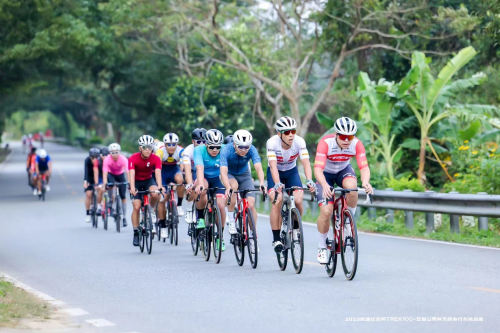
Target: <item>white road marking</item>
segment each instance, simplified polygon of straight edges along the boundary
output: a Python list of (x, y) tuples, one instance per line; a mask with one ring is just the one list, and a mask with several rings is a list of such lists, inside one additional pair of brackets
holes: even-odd
[(50, 303), (51, 304), (55, 306), (64, 306), (67, 304), (64, 302), (59, 300), (55, 300), (53, 301), (49, 301)]
[(92, 325), (98, 327), (105, 327), (116, 326), (115, 324), (107, 320), (100, 318), (102, 319), (89, 319), (85, 321)]
[[(456, 243), (441, 241), (426, 239), (415, 238), (400, 236), (390, 235), (375, 233), (359, 231), (357, 232), (360, 234), (371, 236), (391, 238), (407, 240), (415, 241), (426, 242), (441, 244), (456, 246), (476, 248), (483, 249), (500, 251), (500, 248), (483, 246), (467, 244)], [(303, 225), (308, 226), (316, 227), (318, 225), (310, 222), (306, 222), (302, 221)], [(258, 213), (258, 216), (262, 217), (269, 218), (269, 215)]]
[(84, 310), (80, 308), (64, 308), (66, 309), (61, 309), (61, 310), (69, 315), (74, 316), (80, 316), (90, 314)]

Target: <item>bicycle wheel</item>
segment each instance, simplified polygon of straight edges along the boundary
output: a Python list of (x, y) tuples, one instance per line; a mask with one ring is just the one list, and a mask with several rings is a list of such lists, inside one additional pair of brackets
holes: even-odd
[[(356, 273), (357, 268), (358, 252), (358, 244), (357, 229), (356, 224), (349, 211), (345, 209), (344, 214), (344, 226), (341, 230), (340, 245), (341, 243), (341, 255), (343, 268), (345, 275), (348, 280), (352, 280)], [(350, 219), (351, 223), (346, 223), (346, 219)]]
[(152, 234), (153, 228), (152, 219), (151, 215), (150, 208), (151, 207), (147, 206), (145, 208), (145, 240), (147, 252), (149, 254), (151, 254), (153, 242), (153, 232)]
[(195, 256), (198, 254), (199, 244), (200, 246), (197, 230), (195, 224), (196, 223), (191, 223), (190, 222), (189, 227), (191, 230), (191, 234), (190, 236), (191, 240), (191, 244), (193, 252), (194, 257)]
[(238, 213), (237, 215), (236, 222), (237, 234), (231, 236), (234, 249), (234, 251), (237, 263), (240, 266), (242, 266), (244, 262), (244, 258), (245, 254), (244, 249), (244, 239), (243, 230), (244, 232), (243, 225), (243, 220), (242, 215)]
[(115, 217), (116, 231), (119, 232), (121, 232), (120, 231), (122, 216), (121, 217), (122, 212), (121, 201), (117, 194), (116, 196), (115, 194), (115, 202), (116, 200), (115, 209)]
[(299, 212), (297, 208), (292, 208), (290, 212), (290, 219), (292, 227), (292, 234), (290, 234), (291, 254), (294, 267), (296, 274), (300, 274), (303, 268), (304, 250), (303, 233), (301, 217)]
[(108, 199), (107, 194), (105, 194), (104, 199), (104, 204), (102, 208), (102, 210), (103, 226), (104, 230), (107, 230), (107, 225), (109, 213), (108, 210)]
[(211, 236), (211, 213), (208, 213), (208, 209), (205, 209), (205, 228), (200, 230), (201, 236), (201, 246), (205, 261), (207, 261), (210, 259), (211, 249), (211, 241), (212, 243)]
[(330, 255), (329, 262), (325, 265), (325, 269), (327, 273), (327, 274), (330, 278), (334, 276), (336, 271), (337, 259), (336, 246), (337, 246), (335, 238), (335, 223), (333, 220), (333, 215), (332, 217), (332, 226), (333, 227), (329, 228), (326, 244), (327, 242), (327, 252), (328, 250)]
[[(161, 239), (161, 228), (159, 222), (156, 222), (154, 225), (154, 229), (155, 227), (157, 234), (157, 238), (159, 242)], [(155, 212), (157, 217), (159, 216), (158, 213), (158, 205), (161, 203), (157, 203), (155, 207)], [(162, 240), (165, 241), (165, 239)]]
[(216, 264), (219, 264), (221, 259), (222, 249), (223, 236), (221, 216), (220, 213), (219, 208), (216, 204), (212, 209), (212, 225), (211, 229), (214, 257)]
[(173, 242), (176, 245), (174, 246), (178, 246), (178, 216), (177, 207), (175, 203), (173, 203), (173, 206), (171, 212), (171, 226)]
[(97, 210), (97, 200), (96, 196), (95, 191), (93, 191), (91, 204), (92, 206), (92, 226), (95, 228), (97, 228), (98, 223)]
[(258, 260), (258, 255), (257, 236), (255, 222), (252, 213), (249, 208), (246, 212), (246, 227), (247, 237), (246, 244), (251, 265), (254, 270), (257, 266)]
[(170, 240), (170, 244), (173, 244), (174, 239), (173, 226), (173, 210), (177, 208), (176, 207), (174, 203), (175, 202), (169, 201), (169, 211), (167, 217), (168, 215), (168, 235)]
[(288, 257), (287, 239), (289, 231), (289, 225), (286, 221), (282, 221), (282, 223), (286, 223), (287, 224), (283, 227), (282, 225), (280, 237), (281, 238), (281, 242), (283, 245), (283, 249), (281, 252), (277, 253), (276, 254), (279, 266), (281, 271), (282, 271), (286, 270)]

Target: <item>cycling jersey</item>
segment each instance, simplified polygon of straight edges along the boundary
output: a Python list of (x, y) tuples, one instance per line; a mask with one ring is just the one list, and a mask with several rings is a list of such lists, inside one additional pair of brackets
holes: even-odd
[(282, 146), (282, 142), (281, 138), (277, 134), (267, 141), (266, 148), (267, 146), (267, 156), (269, 161), (277, 161), (277, 169), (280, 171), (287, 171), (293, 169), (296, 165), (297, 158), (298, 158), (300, 154), (300, 159), (309, 159), (309, 154), (304, 140), (301, 136), (296, 135), (292, 144), (290, 148), (285, 150)]
[(92, 161), (91, 157), (87, 157), (84, 163), (85, 167), (84, 174), (84, 180), (91, 184), (95, 184), (93, 167), (94, 168), (99, 166), (99, 162), (97, 158)]
[(314, 167), (322, 168), (326, 172), (333, 174), (335, 174), (345, 169), (350, 162), (351, 158), (355, 156), (358, 166), (360, 170), (369, 166), (367, 161), (365, 149), (363, 143), (357, 138), (355, 136), (348, 148), (343, 149), (338, 146), (336, 138), (336, 134), (332, 134), (323, 137), (318, 143), (316, 157)]
[(111, 155), (109, 155), (104, 158), (103, 163), (103, 172), (107, 172), (115, 175), (119, 175), (122, 174), (128, 170), (127, 168), (128, 162), (127, 158), (123, 155), (119, 155), (118, 161), (114, 161), (114, 160)]
[(155, 169), (161, 169), (161, 161), (159, 157), (152, 153), (146, 160), (142, 157), (140, 152), (134, 154), (129, 158), (128, 162), (128, 166), (129, 170), (135, 170), (135, 180), (146, 180), (152, 178), (152, 174)]
[(176, 167), (181, 162), (182, 158), (182, 154), (184, 150), (181, 146), (177, 145), (175, 152), (173, 154), (169, 154), (166, 147), (164, 146), (160, 147), (157, 151), (161, 156), (162, 164), (162, 170), (164, 167), (171, 168)]
[(49, 169), (49, 165), (48, 164), (51, 160), (50, 156), (48, 154), (44, 160), (42, 160), (39, 155), (38, 157), (37, 155), (36, 160), (37, 165), (38, 163), (38, 167), (39, 171), (45, 171)]
[(37, 156), (38, 155), (29, 153), (27, 159), (27, 169), (29, 169), (33, 171), (35, 170), (36, 158)]
[[(220, 176), (220, 151), (217, 156), (213, 157), (208, 153), (208, 148), (204, 145), (200, 145), (194, 149), (194, 160), (195, 166), (204, 166), (204, 174), (206, 178), (214, 178)], [(221, 150), (223, 150), (226, 145), (222, 144)]]
[(261, 163), (261, 159), (256, 148), (252, 144), (248, 152), (245, 156), (241, 156), (237, 154), (233, 144), (229, 144), (224, 147), (221, 151), (220, 156), (220, 166), (228, 167), (228, 173), (235, 175), (240, 175), (246, 172), (249, 168), (249, 160), (252, 159), (253, 164)]
[(193, 171), (194, 169), (194, 148), (195, 150), (194, 144), (189, 144), (184, 150), (182, 156), (183, 154), (183, 156), (182, 160), (183, 164), (191, 164), (191, 167)]

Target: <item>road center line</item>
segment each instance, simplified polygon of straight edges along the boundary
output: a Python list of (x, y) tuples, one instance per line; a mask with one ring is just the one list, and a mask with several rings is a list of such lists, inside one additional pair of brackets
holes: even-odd
[(494, 293), (499, 293), (500, 295), (500, 289), (494, 289), (479, 287), (469, 287), (469, 289), (473, 289), (483, 291)]

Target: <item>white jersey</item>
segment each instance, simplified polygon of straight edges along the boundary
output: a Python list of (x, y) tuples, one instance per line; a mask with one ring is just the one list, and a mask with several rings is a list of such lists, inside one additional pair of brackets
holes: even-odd
[(173, 154), (169, 154), (165, 146), (164, 146), (160, 148), (161, 153), (159, 154), (158, 154), (162, 161), (162, 165), (168, 165), (172, 166), (173, 165), (177, 165), (181, 163), (184, 149), (180, 146), (178, 144), (175, 151)]
[(183, 154), (183, 164), (189, 164), (191, 165), (191, 169), (194, 170), (194, 157), (193, 159), (194, 153), (194, 144), (191, 144), (185, 148)]
[(274, 160), (277, 161), (277, 169), (280, 171), (287, 171), (293, 169), (296, 165), (297, 158), (298, 158), (300, 154), (300, 159), (304, 159), (309, 158), (309, 154), (305, 144), (305, 140), (300, 136), (296, 135), (292, 144), (290, 148), (285, 150), (282, 146), (282, 142), (281, 138), (277, 134), (267, 141), (266, 148), (267, 146), (267, 155), (268, 161)]

